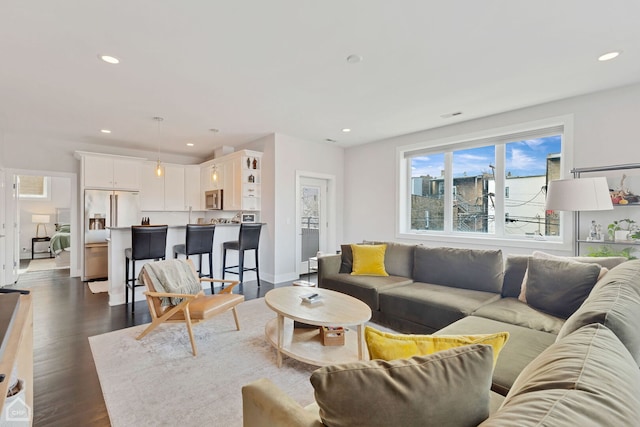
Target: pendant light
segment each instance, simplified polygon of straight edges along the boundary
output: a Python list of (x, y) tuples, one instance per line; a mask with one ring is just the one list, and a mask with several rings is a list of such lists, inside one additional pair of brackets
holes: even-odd
[(160, 130), (160, 124), (164, 119), (161, 117), (156, 117), (152, 118), (157, 122), (157, 142), (156, 140), (157, 148), (157, 162), (155, 170), (155, 173), (157, 177), (161, 177), (163, 173), (161, 162), (159, 156), (159, 152)]
[(212, 182), (216, 187), (217, 188), (219, 176), (217, 165), (214, 164), (212, 168), (212, 172), (211, 177)]

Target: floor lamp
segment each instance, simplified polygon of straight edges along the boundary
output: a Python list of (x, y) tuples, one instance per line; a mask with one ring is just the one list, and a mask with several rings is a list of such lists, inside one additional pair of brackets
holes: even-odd
[[(50, 216), (48, 215), (41, 215), (36, 214), (32, 215), (32, 223), (36, 223), (37, 225), (36, 234), (36, 238), (45, 237), (49, 236), (46, 228), (46, 224), (50, 222)], [(45, 235), (44, 236), (40, 236), (40, 228), (41, 224), (44, 228)]]
[(549, 182), (547, 191), (546, 210), (563, 211), (570, 211), (574, 212), (574, 252), (577, 256), (580, 248), (575, 241), (579, 238), (578, 234), (580, 217), (580, 211), (589, 211), (612, 210), (613, 206), (610, 197), (608, 184), (605, 177), (594, 177), (592, 178), (583, 178), (554, 180)]

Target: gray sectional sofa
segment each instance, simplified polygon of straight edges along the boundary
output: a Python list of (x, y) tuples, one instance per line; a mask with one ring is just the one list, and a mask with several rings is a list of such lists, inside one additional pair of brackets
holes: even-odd
[[(355, 276), (350, 274), (351, 255), (348, 246), (343, 246), (343, 254), (319, 258), (319, 286), (348, 294), (360, 299), (371, 307), (374, 321), (406, 333), (473, 334), (507, 331), (511, 336), (501, 352), (493, 372), (491, 388), (492, 413), (482, 426), (537, 425), (560, 426), (579, 425), (632, 425), (640, 420), (640, 260), (620, 263), (623, 259), (582, 258), (578, 260), (599, 263), (611, 270), (591, 288), (587, 299), (576, 299), (574, 290), (581, 287), (576, 277), (599, 273), (599, 267), (581, 263), (571, 266), (555, 261), (541, 261), (525, 256), (503, 257), (501, 251), (437, 248), (388, 243), (385, 264), (389, 277)], [(322, 426), (317, 404), (313, 404), (304, 409), (267, 381), (249, 385), (243, 390), (246, 425)], [(545, 293), (526, 303), (517, 299), (529, 265), (529, 285), (541, 280), (551, 281)], [(552, 312), (540, 309), (541, 301), (547, 301)], [(538, 270), (551, 271), (552, 275), (538, 274)], [(287, 415), (272, 419), (274, 413)]]

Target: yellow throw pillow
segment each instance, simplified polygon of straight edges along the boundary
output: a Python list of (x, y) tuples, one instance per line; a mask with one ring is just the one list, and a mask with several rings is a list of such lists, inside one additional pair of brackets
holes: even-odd
[(353, 257), (352, 275), (389, 276), (385, 269), (384, 261), (387, 244), (373, 245), (359, 245), (353, 244), (351, 245)]
[(509, 338), (509, 332), (502, 332), (491, 334), (465, 335), (410, 335), (386, 333), (367, 326), (365, 330), (365, 338), (371, 359), (392, 360), (432, 354), (439, 351), (472, 344), (486, 344), (493, 346), (494, 367), (497, 360), (499, 353)]

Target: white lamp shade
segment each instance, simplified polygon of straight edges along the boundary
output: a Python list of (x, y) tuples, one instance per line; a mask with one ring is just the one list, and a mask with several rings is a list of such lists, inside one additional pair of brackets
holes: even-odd
[(46, 224), (50, 222), (50, 215), (41, 215), (36, 214), (32, 215), (32, 223), (41, 224)]
[(549, 182), (547, 191), (546, 210), (569, 211), (586, 211), (609, 210), (613, 209), (609, 191), (608, 184), (605, 177), (597, 177), (593, 178), (587, 178), (555, 180)]

